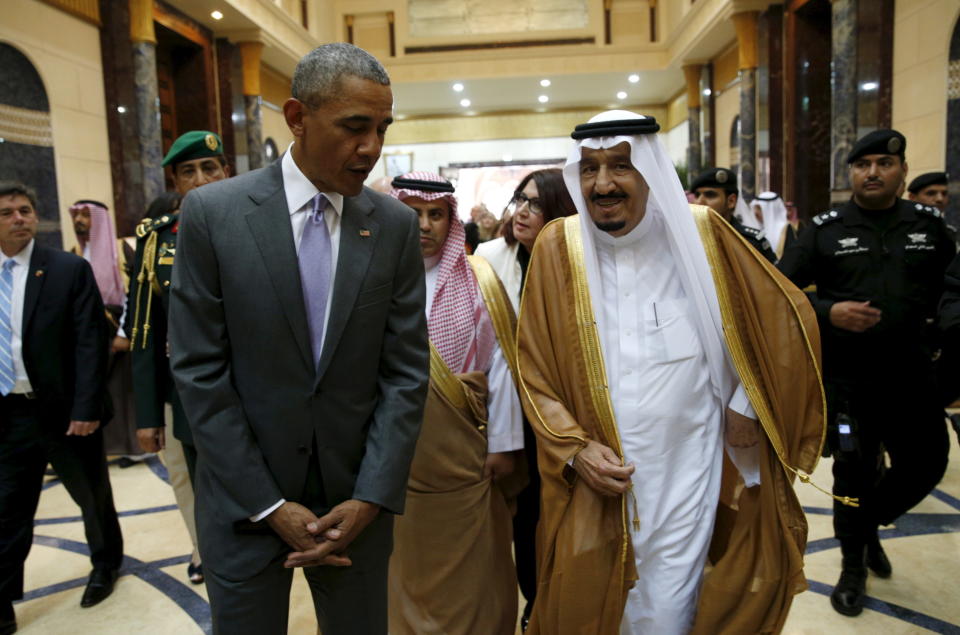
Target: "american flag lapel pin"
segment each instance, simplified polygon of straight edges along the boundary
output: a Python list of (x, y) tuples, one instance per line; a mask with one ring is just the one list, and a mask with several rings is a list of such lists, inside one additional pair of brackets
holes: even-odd
[(36, 270), (35, 275), (35, 277), (39, 278), (43, 276), (44, 275), (44, 271), (42, 270)]
[(367, 229), (360, 229), (359, 232), (360, 237), (365, 238), (369, 237), (371, 236), (371, 232)]

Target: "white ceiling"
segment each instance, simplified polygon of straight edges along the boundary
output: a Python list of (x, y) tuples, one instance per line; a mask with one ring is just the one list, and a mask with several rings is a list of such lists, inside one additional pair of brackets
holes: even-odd
[[(684, 88), (683, 74), (678, 69), (660, 71), (646, 71), (638, 73), (640, 80), (636, 83), (628, 82), (628, 73), (571, 74), (556, 76), (533, 76), (462, 80), (463, 92), (456, 92), (451, 88), (458, 81), (395, 83), (393, 87), (396, 111), (400, 117), (446, 114), (541, 110), (612, 106), (618, 104), (630, 105), (663, 104)], [(551, 81), (550, 87), (541, 87), (540, 82), (543, 78)], [(460, 101), (465, 98), (471, 101), (469, 108), (461, 106)], [(537, 98), (545, 94), (550, 100), (546, 103), (540, 103)], [(627, 94), (622, 101), (616, 96), (621, 90)]]

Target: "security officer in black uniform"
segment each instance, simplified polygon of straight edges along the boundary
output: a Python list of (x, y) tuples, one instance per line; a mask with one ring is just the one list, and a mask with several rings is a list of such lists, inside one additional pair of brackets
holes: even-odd
[(738, 202), (739, 193), (736, 173), (726, 168), (709, 168), (699, 174), (691, 185), (691, 191), (696, 198), (694, 203), (710, 207), (728, 221), (739, 234), (753, 247), (772, 263), (776, 263), (777, 258), (769, 242), (764, 236), (763, 231), (745, 225), (733, 215)]
[[(877, 130), (861, 138), (847, 156), (853, 199), (813, 218), (812, 222), (786, 251), (778, 267), (800, 288), (816, 283), (816, 293), (808, 294), (817, 314), (821, 333), (824, 381), (828, 403), (828, 445), (833, 455), (834, 496), (859, 499), (859, 507), (834, 502), (834, 527), (843, 555), (842, 573), (830, 599), (838, 613), (854, 617), (862, 611), (868, 566), (879, 577), (889, 577), (893, 570), (879, 542), (878, 526), (890, 524), (922, 500), (938, 484), (947, 466), (948, 439), (933, 373), (930, 328), (942, 292), (944, 271), (956, 252), (938, 209), (897, 198), (906, 176), (905, 137), (895, 130)], [(884, 450), (890, 457), (890, 467), (885, 467)]]
[(948, 184), (948, 173), (939, 171), (924, 173), (913, 179), (907, 188), (908, 196), (910, 200), (934, 207), (945, 213), (949, 199)]
[[(167, 347), (167, 315), (169, 303), (169, 287), (176, 249), (179, 214), (175, 213), (142, 221), (136, 230), (137, 244), (129, 291), (126, 331), (131, 340), (138, 439), (145, 452), (157, 452), (164, 446), (164, 405), (170, 402), (173, 412), (173, 434), (181, 442), (192, 482), (196, 463), (196, 452), (189, 426), (173, 384)], [(164, 167), (171, 166), (176, 190), (182, 197), (196, 187), (229, 177), (230, 172), (225, 160), (222, 141), (215, 133), (200, 130), (187, 132), (175, 141), (162, 163)]]

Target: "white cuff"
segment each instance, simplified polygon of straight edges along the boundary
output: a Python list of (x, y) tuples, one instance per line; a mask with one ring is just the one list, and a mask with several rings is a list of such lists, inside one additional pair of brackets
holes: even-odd
[(258, 522), (262, 520), (276, 510), (283, 504), (287, 501), (282, 498), (270, 507), (258, 514), (250, 517), (250, 521), (254, 522)]

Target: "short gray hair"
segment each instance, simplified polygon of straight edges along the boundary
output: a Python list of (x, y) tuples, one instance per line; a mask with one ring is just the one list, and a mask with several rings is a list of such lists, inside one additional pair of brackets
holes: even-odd
[(323, 45), (314, 49), (299, 61), (294, 72), (292, 83), (292, 97), (314, 108), (334, 96), (344, 76), (352, 76), (389, 86), (391, 81), (384, 68), (377, 59), (364, 50), (351, 44), (341, 42)]

